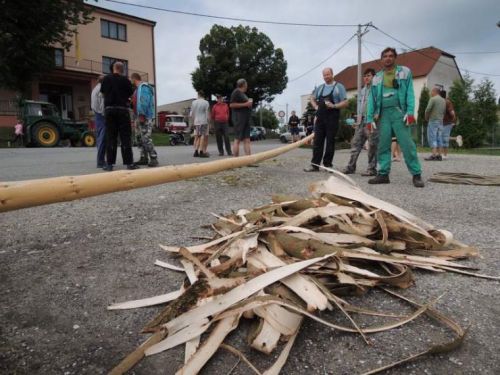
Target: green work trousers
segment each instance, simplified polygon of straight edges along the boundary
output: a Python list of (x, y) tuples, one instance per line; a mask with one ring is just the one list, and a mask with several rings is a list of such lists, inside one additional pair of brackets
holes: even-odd
[(412, 175), (421, 175), (421, 166), (417, 154), (416, 145), (412, 138), (410, 127), (406, 126), (404, 120), (404, 115), (402, 111), (399, 107), (394, 106), (392, 107), (383, 107), (381, 112), (380, 120), (378, 124), (379, 134), (378, 157), (379, 169), (377, 174), (384, 175), (389, 175), (391, 167), (391, 145), (393, 133), (396, 137), (399, 145), (402, 151), (407, 168)]

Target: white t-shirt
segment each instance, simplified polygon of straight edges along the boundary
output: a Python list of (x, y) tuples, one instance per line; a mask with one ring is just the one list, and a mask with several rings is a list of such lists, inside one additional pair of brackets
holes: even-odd
[(204, 99), (197, 99), (193, 101), (191, 108), (190, 116), (194, 118), (194, 122), (193, 123), (195, 126), (208, 124), (209, 112), (210, 108), (209, 107), (209, 102)]

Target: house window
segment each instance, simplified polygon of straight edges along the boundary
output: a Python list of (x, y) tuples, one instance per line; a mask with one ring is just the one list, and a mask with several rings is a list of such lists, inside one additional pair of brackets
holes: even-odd
[(127, 30), (126, 25), (102, 19), (101, 18), (101, 36), (105, 38), (115, 39), (116, 40), (127, 41)]
[(56, 67), (64, 67), (64, 50), (62, 49), (57, 48), (55, 49), (54, 50), (54, 63)]
[(111, 69), (110, 68), (112, 63), (119, 61), (123, 63), (124, 65), (124, 75), (128, 77), (128, 61), (126, 60), (121, 59), (112, 57), (104, 56), (102, 58), (102, 73), (107, 74), (111, 73)]

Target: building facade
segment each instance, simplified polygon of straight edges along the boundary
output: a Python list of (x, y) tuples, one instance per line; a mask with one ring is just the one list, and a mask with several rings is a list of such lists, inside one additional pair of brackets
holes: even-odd
[[(414, 80), (415, 110), (415, 115), (418, 113), (419, 101), (421, 91), (424, 86), (430, 90), (433, 86), (438, 86), (449, 92), (454, 81), (462, 77), (455, 60), (455, 56), (434, 47), (430, 47), (399, 54), (396, 61), (397, 64), (406, 66), (412, 70)], [(357, 64), (346, 68), (334, 76), (335, 80), (341, 83), (346, 87), (347, 93), (347, 97), (351, 98), (357, 95)], [(372, 68), (376, 71), (382, 70), (381, 60), (373, 60), (362, 64), (362, 73), (365, 69)], [(301, 103), (303, 113), (310, 97), (310, 94), (301, 95)]]
[[(27, 99), (46, 101), (53, 103), (58, 109), (62, 117), (67, 119), (84, 120), (91, 116), (90, 101), (91, 90), (96, 86), (99, 75), (110, 73), (110, 64), (114, 61), (120, 61), (124, 63), (127, 77), (135, 72), (139, 73), (144, 81), (156, 87), (154, 33), (155, 22), (145, 19), (87, 4), (92, 10), (93, 22), (85, 25), (79, 25), (70, 50), (67, 51), (54, 45), (54, 69), (31, 83), (31, 90)], [(12, 126), (16, 121), (15, 104), (15, 93), (7, 90), (0, 90), (0, 126)]]

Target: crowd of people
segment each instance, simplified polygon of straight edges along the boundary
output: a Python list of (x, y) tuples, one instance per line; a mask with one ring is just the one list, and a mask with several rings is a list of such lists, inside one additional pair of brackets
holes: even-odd
[[(124, 64), (116, 61), (111, 67), (112, 73), (105, 76), (99, 77), (98, 83), (91, 93), (91, 107), (95, 115), (97, 146), (97, 168), (101, 168), (106, 171), (112, 171), (116, 163), (118, 143), (119, 137), (123, 164), (130, 170), (139, 169), (141, 164), (156, 168), (159, 164), (152, 139), (152, 132), (153, 120), (155, 113), (153, 88), (142, 80), (139, 74), (135, 73), (131, 75), (132, 82), (124, 74)], [(135, 163), (133, 159), (132, 140), (132, 128), (130, 114), (130, 106), (132, 106), (135, 122), (136, 131), (140, 153), (140, 159)]]
[[(414, 187), (424, 187), (421, 164), (418, 158), (416, 146), (411, 135), (411, 127), (415, 122), (415, 103), (412, 72), (408, 67), (395, 64), (397, 53), (395, 49), (388, 47), (381, 52), (382, 69), (377, 72), (373, 69), (366, 69), (363, 74), (364, 85), (357, 100), (358, 114), (355, 118), (355, 131), (351, 144), (351, 153), (348, 164), (342, 171), (346, 174), (355, 173), (358, 159), (362, 150), (368, 145), (368, 167), (361, 176), (371, 176), (369, 184), (383, 184), (390, 183), (391, 162), (401, 160), (401, 153), (411, 175)], [(97, 167), (111, 171), (116, 163), (118, 137), (120, 141), (123, 163), (127, 169), (137, 169), (141, 165), (155, 167), (159, 165), (158, 158), (151, 136), (155, 111), (153, 87), (143, 81), (137, 73), (131, 74), (131, 81), (123, 75), (124, 66), (120, 61), (112, 64), (112, 73), (100, 78), (92, 93), (92, 108), (95, 114), (97, 142)], [(246, 156), (251, 154), (250, 133), (250, 122), (253, 100), (247, 96), (248, 84), (242, 77), (236, 83), (228, 105), (221, 94), (216, 94), (217, 102), (211, 107), (201, 90), (191, 106), (190, 117), (194, 130), (194, 157), (206, 158), (210, 156), (208, 150), (209, 123), (213, 120), (219, 156), (239, 156), (241, 143)], [(335, 151), (335, 140), (339, 127), (340, 111), (348, 106), (346, 90), (342, 84), (334, 80), (333, 68), (327, 67), (322, 72), (324, 83), (312, 90), (310, 103), (316, 112), (314, 117), (308, 116), (306, 121), (308, 135), (314, 130), (313, 150), (311, 162), (305, 172), (318, 172), (322, 163), (325, 168), (332, 168)], [(437, 161), (446, 159), (451, 130), (456, 118), (452, 103), (441, 88), (433, 87), (431, 97), (425, 111), (425, 119), (428, 123), (427, 137), (433, 153), (424, 160)], [(132, 148), (132, 132), (129, 109), (132, 105), (141, 158), (134, 163)], [(288, 123), (293, 142), (299, 140), (299, 118), (293, 110)], [(234, 143), (231, 148), (228, 132), (230, 117), (234, 127)]]
[[(351, 155), (348, 163), (342, 172), (346, 174), (355, 173), (358, 158), (366, 143), (368, 143), (368, 168), (361, 176), (373, 176), (367, 183), (374, 184), (390, 184), (391, 161), (401, 161), (401, 153), (412, 178), (414, 187), (424, 187), (421, 164), (418, 158), (416, 145), (411, 136), (411, 126), (415, 124), (415, 103), (412, 72), (408, 67), (395, 64), (397, 53), (395, 49), (388, 47), (381, 52), (382, 69), (378, 72), (373, 69), (365, 69), (363, 76), (364, 85), (357, 100), (358, 114), (355, 123), (355, 132), (351, 144)], [(317, 110), (316, 117), (313, 156), (309, 167), (304, 170), (308, 172), (317, 172), (322, 162), (324, 167), (331, 168), (335, 145), (335, 138), (339, 125), (339, 109), (347, 106), (345, 88), (333, 79), (333, 72), (331, 68), (324, 68), (323, 73), (324, 84), (316, 88), (311, 95), (311, 104)], [(447, 157), (450, 133), (456, 118), (452, 103), (446, 97), (446, 93), (436, 86), (431, 92), (432, 96), (425, 110), (425, 119), (428, 123), (427, 137), (433, 153), (425, 160), (442, 160)]]

